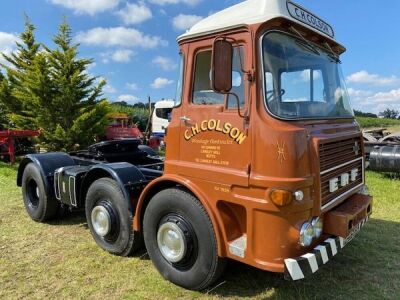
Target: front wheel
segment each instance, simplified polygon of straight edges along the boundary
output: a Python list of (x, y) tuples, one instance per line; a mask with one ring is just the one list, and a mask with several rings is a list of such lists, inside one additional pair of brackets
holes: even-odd
[(132, 228), (132, 213), (117, 182), (109, 178), (103, 178), (94, 182), (90, 187), (87, 194), (85, 206), (86, 216), (87, 222), (92, 235), (97, 244), (103, 249), (115, 255), (122, 256), (129, 256), (143, 245), (142, 238), (139, 234), (134, 232)]
[(225, 265), (225, 260), (219, 257), (217, 253), (217, 244), (214, 230), (212, 224), (208, 215), (201, 203), (192, 195), (180, 189), (169, 189), (160, 192), (153, 197), (145, 211), (143, 227), (145, 243), (149, 255), (153, 263), (158, 270), (165, 278), (173, 283), (188, 289), (197, 290), (201, 290), (212, 284), (221, 274)]

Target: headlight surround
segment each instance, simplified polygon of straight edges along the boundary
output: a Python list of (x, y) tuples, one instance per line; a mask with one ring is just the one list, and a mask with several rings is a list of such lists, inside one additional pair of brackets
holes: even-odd
[(301, 246), (306, 247), (310, 246), (312, 244), (314, 237), (314, 229), (313, 225), (309, 222), (305, 222), (302, 226), (300, 232), (300, 237), (299, 241)]
[(313, 227), (314, 231), (314, 237), (317, 239), (322, 235), (323, 231), (323, 219), (319, 217), (314, 217), (311, 223)]

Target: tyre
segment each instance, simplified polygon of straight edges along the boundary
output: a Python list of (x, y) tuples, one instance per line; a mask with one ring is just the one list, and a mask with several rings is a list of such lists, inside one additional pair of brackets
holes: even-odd
[(193, 290), (202, 290), (213, 283), (221, 274), (225, 266), (225, 260), (218, 257), (215, 233), (209, 217), (199, 200), (190, 194), (180, 189), (167, 189), (155, 195), (147, 206), (144, 217), (143, 228), (145, 244), (149, 255), (153, 263), (164, 278), (179, 286)]
[(158, 155), (151, 147), (144, 145), (139, 145), (138, 148), (142, 151), (146, 152), (148, 155), (149, 156), (158, 156)]
[(106, 251), (115, 255), (122, 256), (128, 256), (143, 246), (143, 240), (139, 233), (134, 232), (132, 226), (133, 215), (118, 184), (115, 180), (108, 178), (103, 178), (94, 182), (90, 187), (87, 194), (85, 206), (86, 217), (89, 228), (94, 239), (99, 246)]
[(38, 222), (44, 222), (53, 218), (56, 216), (60, 205), (58, 201), (52, 197), (47, 194), (43, 180), (38, 167), (34, 163), (29, 163), (25, 168), (22, 179), (22, 191), (24, 204), (27, 212), (32, 219)]

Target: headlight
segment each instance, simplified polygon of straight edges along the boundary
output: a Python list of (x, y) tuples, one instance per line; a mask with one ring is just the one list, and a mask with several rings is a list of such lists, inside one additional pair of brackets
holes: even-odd
[(323, 230), (323, 219), (318, 217), (313, 218), (313, 219), (311, 223), (313, 227), (314, 231), (314, 236), (315, 238), (319, 238), (322, 234)]
[(300, 231), (300, 239), (299, 241), (301, 246), (306, 247), (310, 246), (312, 243), (314, 236), (314, 230), (313, 225), (309, 222), (307, 222), (303, 224)]

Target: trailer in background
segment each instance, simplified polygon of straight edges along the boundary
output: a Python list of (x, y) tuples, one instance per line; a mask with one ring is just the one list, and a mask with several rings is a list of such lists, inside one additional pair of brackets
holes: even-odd
[(15, 163), (17, 153), (21, 155), (27, 154), (27, 153), (31, 147), (24, 141), (22, 139), (33, 137), (36, 137), (40, 135), (40, 130), (6, 130), (4, 131), (0, 131), (0, 160), (8, 160), (11, 164)]

